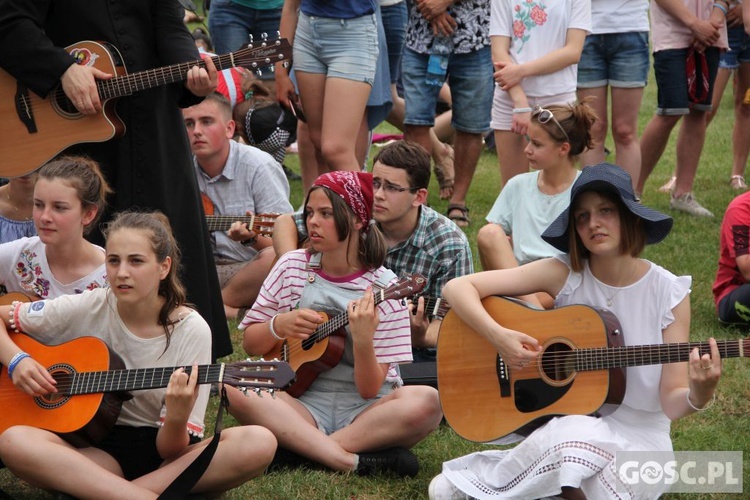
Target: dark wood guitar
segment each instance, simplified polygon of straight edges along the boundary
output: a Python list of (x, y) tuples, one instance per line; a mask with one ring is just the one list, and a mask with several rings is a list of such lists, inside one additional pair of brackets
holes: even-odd
[[(296, 381), (286, 389), (287, 393), (295, 397), (302, 395), (312, 384), (319, 374), (336, 366), (340, 361), (344, 353), (346, 336), (345, 326), (349, 323), (348, 313), (344, 312), (329, 319), (325, 313), (319, 312), (326, 322), (319, 325), (307, 339), (303, 340), (292, 338), (280, 342), (270, 351), (263, 356), (266, 359), (280, 359), (289, 363), (291, 367), (296, 373)], [(376, 305), (388, 299), (401, 299), (413, 295), (423, 289), (426, 284), (425, 278), (416, 274), (402, 278), (386, 289), (374, 291), (373, 296)]]
[(235, 221), (243, 221), (247, 226), (248, 230), (252, 231), (259, 235), (271, 237), (276, 219), (281, 214), (277, 213), (264, 213), (249, 215), (219, 215), (215, 213), (215, 208), (212, 200), (205, 193), (201, 193), (201, 196), (208, 228), (209, 231), (227, 231)]
[[(424, 299), (424, 305), (425, 313), (428, 317), (440, 319), (444, 318), (450, 307), (449, 303), (443, 297), (426, 296), (422, 296)], [(415, 305), (420, 295), (416, 295), (410, 298)]]
[[(9, 378), (6, 370), (0, 370), (0, 433), (13, 425), (31, 425), (57, 433), (76, 446), (88, 446), (104, 437), (116, 422), (123, 401), (131, 398), (127, 391), (167, 387), (171, 374), (179, 367), (124, 369), (124, 362), (102, 340), (94, 337), (83, 337), (55, 346), (46, 346), (23, 334), (10, 334), (12, 341), (48, 369), (57, 382), (58, 393), (34, 398), (17, 389)], [(295, 375), (287, 363), (279, 361), (242, 361), (237, 363), (204, 365), (198, 366), (198, 384), (223, 383), (238, 387), (259, 390), (282, 389), (292, 381)], [(192, 366), (185, 369), (190, 372)]]
[[(44, 99), (33, 93), (4, 71), (0, 70), (0, 133), (3, 145), (0, 149), (0, 177), (14, 177), (31, 173), (71, 145), (87, 142), (103, 142), (125, 134), (125, 126), (115, 112), (116, 99), (139, 91), (186, 80), (189, 69), (196, 65), (206, 67), (203, 59), (127, 74), (122, 57), (114, 46), (105, 42), (81, 41), (65, 48), (80, 65), (88, 65), (114, 75), (110, 80), (97, 80), (98, 93), (103, 105), (102, 112), (94, 115), (81, 115), (59, 85)], [(254, 69), (288, 59), (292, 49), (285, 38), (274, 41), (256, 43), (232, 53), (211, 57), (218, 70), (222, 70), (237, 66), (244, 66)]]
[[(710, 352), (709, 342), (694, 342), (624, 346), (622, 330), (617, 319), (611, 312), (582, 305), (568, 306), (550, 310), (535, 310), (521, 302), (501, 297), (486, 297), (481, 303), (496, 322), (508, 328), (527, 333), (538, 340), (544, 349), (533, 364), (520, 369), (506, 365), (493, 346), (465, 323), (451, 309), (444, 319), (439, 333), (437, 362), (440, 397), (445, 418), (454, 430), (465, 439), (478, 442), (490, 442), (514, 432), (526, 435), (553, 416), (579, 414), (605, 414), (621, 403), (625, 393), (626, 374), (625, 367), (682, 362), (688, 361), (690, 352), (697, 347), (702, 354)], [(750, 339), (717, 341), (721, 358), (750, 356)]]

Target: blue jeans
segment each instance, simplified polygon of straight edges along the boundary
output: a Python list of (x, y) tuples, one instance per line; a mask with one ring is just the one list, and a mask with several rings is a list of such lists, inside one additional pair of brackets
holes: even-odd
[(391, 83), (399, 82), (401, 70), (401, 62), (405, 40), (405, 33), (408, 20), (408, 12), (405, 0), (399, 3), (391, 6), (381, 6), (381, 12), (383, 28), (385, 32), (388, 49), (390, 76)]
[(750, 62), (750, 36), (745, 33), (743, 26), (728, 28), (728, 41), (730, 49), (721, 53), (720, 58), (719, 67), (726, 69), (735, 69), (739, 68), (740, 64)]
[(606, 86), (625, 88), (643, 88), (647, 83), (649, 68), (649, 53), (648, 32), (628, 32), (623, 33), (591, 34), (587, 35), (578, 67), (578, 88), (596, 88)]
[(715, 47), (709, 47), (704, 51), (707, 61), (708, 71), (709, 91), (700, 102), (692, 102), (689, 93), (686, 72), (686, 60), (688, 49), (668, 49), (660, 51), (654, 53), (654, 71), (658, 89), (657, 98), (657, 108), (656, 113), (660, 115), (687, 115), (691, 109), (708, 112), (712, 109), (711, 103), (715, 80), (718, 70), (720, 50)]
[[(252, 35), (254, 44), (263, 41), (264, 34), (270, 40), (278, 39), (278, 34), (281, 16), (281, 8), (263, 10), (255, 9), (234, 3), (230, 0), (212, 0), (210, 8), (209, 29), (214, 49), (217, 54), (223, 54), (237, 50), (250, 42), (250, 35)], [(274, 76), (270, 66), (261, 68), (260, 79), (273, 79)]]
[[(494, 89), (493, 70), (490, 51), (490, 47), (486, 46), (476, 51), (465, 54), (451, 54), (448, 66), (448, 81), (451, 91), (453, 114), (451, 124), (458, 131), (473, 134), (482, 134), (489, 130)], [(433, 127), (434, 123), (435, 109), (440, 87), (425, 85), (425, 79), (429, 54), (421, 54), (406, 48), (403, 55), (402, 74), (406, 107), (404, 123), (408, 125)]]

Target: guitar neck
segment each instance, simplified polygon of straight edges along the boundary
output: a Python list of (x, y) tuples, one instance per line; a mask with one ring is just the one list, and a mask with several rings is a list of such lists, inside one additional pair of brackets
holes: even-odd
[[(114, 77), (108, 80), (98, 80), (97, 84), (99, 96), (103, 100), (131, 95), (136, 92), (149, 89), (163, 85), (187, 80), (188, 71), (195, 66), (206, 68), (206, 62), (202, 59), (186, 62)], [(277, 61), (269, 57), (279, 53), (278, 47), (282, 46), (282, 41), (267, 42), (267, 43), (256, 48), (250, 47), (231, 53), (212, 56), (210, 58), (218, 71), (224, 70), (239, 66), (246, 66), (257, 67), (259, 62), (270, 64)], [(248, 54), (252, 54), (251, 63), (244, 62)], [(283, 60), (282, 56), (279, 60)]]
[(240, 221), (245, 223), (255, 231), (255, 216), (242, 216), (220, 215), (206, 215), (206, 219), (208, 230), (212, 232), (217, 231), (227, 231), (235, 221)]
[[(65, 395), (76, 395), (109, 392), (131, 391), (160, 388), (166, 387), (173, 372), (181, 367), (161, 367), (159, 368), (150, 368), (84, 372), (58, 376), (58, 390)], [(206, 384), (222, 382), (225, 365), (221, 364), (198, 365), (198, 384)], [(192, 371), (192, 366), (185, 366), (185, 370), (188, 374)], [(68, 382), (69, 378), (69, 390), (64, 389)]]
[[(318, 342), (325, 339), (339, 329), (345, 326), (349, 323), (348, 311), (341, 314), (337, 315), (316, 328), (309, 338), (302, 342), (304, 343), (302, 344)], [(384, 290), (381, 290), (373, 292), (374, 303), (375, 307), (388, 298)]]
[[(710, 354), (710, 344), (706, 342), (691, 342), (615, 347), (617, 348), (591, 348), (575, 350), (575, 363), (577, 371), (585, 371), (600, 370), (620, 367), (639, 366), (685, 362), (689, 360), (690, 352), (697, 347), (700, 354)], [(739, 339), (737, 340), (716, 340), (721, 358), (747, 357), (750, 353), (750, 339)]]
[(425, 303), (425, 310), (427, 315), (432, 317), (443, 318), (450, 308), (449, 304), (446, 300), (441, 297), (426, 296), (424, 297)]

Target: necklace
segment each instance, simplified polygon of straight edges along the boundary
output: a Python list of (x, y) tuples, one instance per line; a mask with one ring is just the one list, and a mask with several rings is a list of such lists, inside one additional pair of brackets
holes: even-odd
[[(624, 286), (620, 287), (615, 287), (602, 282), (594, 276), (595, 282), (600, 290), (605, 299), (607, 307), (612, 307), (614, 299), (625, 286), (632, 284), (632, 280), (636, 273), (637, 269), (637, 260), (632, 271), (629, 276), (627, 282)], [(609, 296), (606, 294), (604, 286), (607, 286), (611, 288), (616, 288), (613, 294)]]
[(18, 208), (12, 201), (9, 192), (6, 192), (6, 198), (8, 201), (9, 205), (13, 208), (16, 213), (19, 213), (19, 209)]

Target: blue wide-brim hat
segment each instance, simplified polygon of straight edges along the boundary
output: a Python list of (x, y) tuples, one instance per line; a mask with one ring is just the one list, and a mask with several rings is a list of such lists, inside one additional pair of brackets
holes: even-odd
[(670, 233), (674, 219), (662, 213), (644, 206), (636, 199), (632, 186), (631, 176), (619, 166), (608, 163), (601, 163), (596, 165), (584, 167), (571, 189), (570, 204), (542, 234), (542, 239), (562, 252), (569, 252), (569, 223), (570, 211), (577, 194), (588, 191), (609, 191), (619, 196), (623, 203), (631, 213), (643, 220), (647, 244), (653, 244), (661, 241)]

